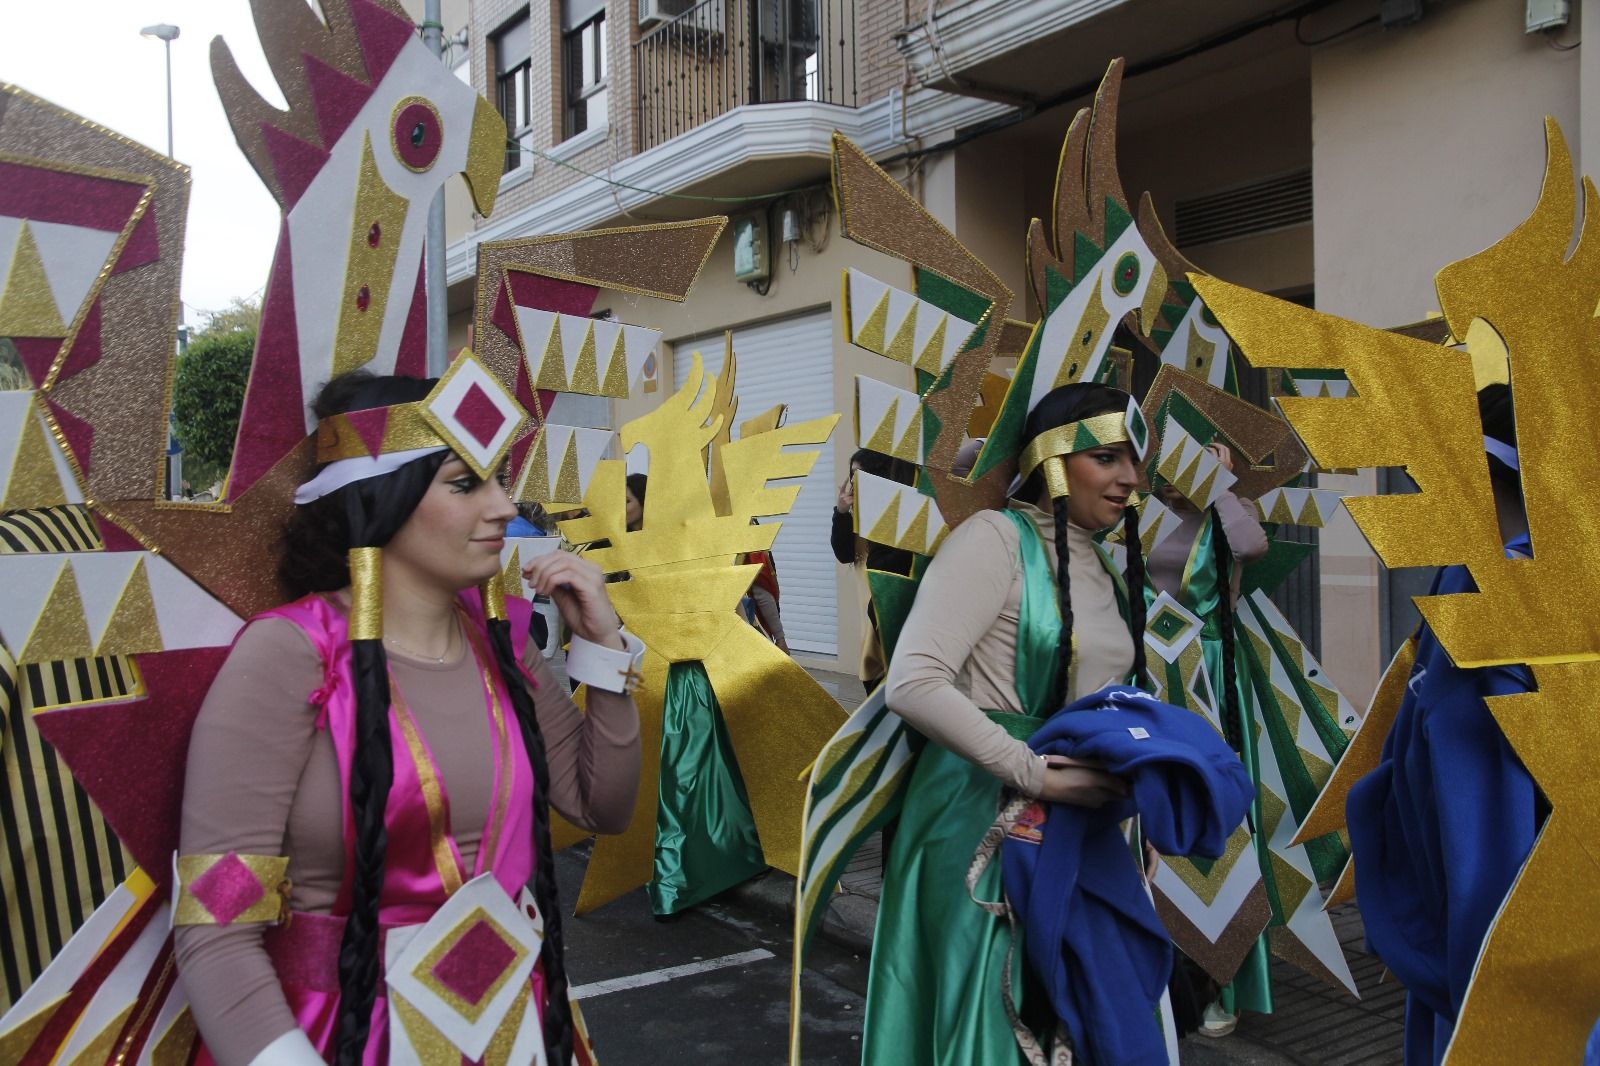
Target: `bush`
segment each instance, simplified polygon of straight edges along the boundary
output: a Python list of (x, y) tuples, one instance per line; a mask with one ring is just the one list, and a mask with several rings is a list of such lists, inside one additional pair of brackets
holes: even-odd
[(176, 436), (188, 458), (208, 467), (226, 470), (230, 463), (256, 337), (253, 327), (205, 334), (196, 338), (179, 361), (175, 382), (173, 406)]

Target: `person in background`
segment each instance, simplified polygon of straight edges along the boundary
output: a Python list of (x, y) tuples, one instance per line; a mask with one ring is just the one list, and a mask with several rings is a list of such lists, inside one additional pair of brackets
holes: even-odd
[[(910, 575), (913, 556), (908, 551), (870, 542), (856, 535), (853, 520), (854, 494), (854, 474), (859, 470), (908, 485), (912, 479), (907, 463), (861, 448), (851, 456), (848, 474), (840, 486), (832, 519), (830, 544), (838, 563), (855, 566), (865, 586), (867, 569)], [(886, 663), (869, 592), (867, 603), (867, 624), (864, 629), (858, 676), (869, 693), (882, 681), (886, 671)]]
[[(506, 527), (506, 537), (546, 537), (550, 522), (542, 506), (536, 503), (516, 503), (517, 515)], [(530, 619), (530, 635), (542, 652), (547, 649), (550, 630), (545, 611), (550, 608), (551, 602), (547, 596), (535, 595), (532, 601), (535, 607)]]
[[(774, 557), (770, 550), (745, 553), (740, 562), (747, 564), (759, 564), (760, 568), (743, 603), (746, 615), (751, 624), (766, 635), (786, 654), (790, 653), (781, 621), (780, 606), (780, 593)], [(751, 525), (759, 524), (757, 519), (751, 518)]]
[(639, 472), (626, 475), (626, 507), (625, 514), (627, 531), (632, 532), (640, 530), (642, 526), (643, 511), (648, 481), (647, 475)]
[[(1208, 510), (1201, 511), (1172, 484), (1160, 482), (1154, 492), (1179, 518), (1181, 524), (1149, 555), (1147, 600), (1164, 591), (1202, 619), (1201, 648), (1213, 684), (1226, 693), (1220, 711), (1231, 725), (1224, 731), (1234, 740), (1260, 791), (1260, 771), (1255, 741), (1242, 724), (1247, 717), (1249, 674), (1235, 652), (1233, 609), (1239, 597), (1243, 567), (1263, 557), (1269, 548), (1267, 537), (1253, 507), (1230, 492), (1224, 492)], [(1273, 1007), (1270, 982), (1268, 936), (1262, 931), (1234, 980), (1211, 1003), (1195, 1002), (1187, 978), (1173, 998), (1180, 1032), (1195, 1027), (1205, 1037), (1223, 1037), (1234, 1031), (1240, 1009), (1271, 1014)], [(1226, 470), (1234, 469), (1231, 449), (1219, 440), (1206, 446)], [(1264, 868), (1270, 861), (1264, 835), (1254, 837)], [(1259, 799), (1253, 824), (1262, 824)]]

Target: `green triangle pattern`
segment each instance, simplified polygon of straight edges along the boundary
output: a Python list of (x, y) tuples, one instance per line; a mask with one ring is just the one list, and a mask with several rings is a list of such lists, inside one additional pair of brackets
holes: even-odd
[(1073, 285), (1075, 286), (1082, 282), (1089, 272), (1104, 256), (1104, 250), (1086, 235), (1075, 231), (1074, 238), (1073, 266), (1074, 270)]
[(1105, 205), (1105, 244), (1108, 249), (1133, 223), (1133, 219), (1130, 213), (1114, 198), (1107, 195)]
[(1045, 266), (1045, 273), (1047, 306), (1044, 312), (1044, 318), (1055, 310), (1070, 292), (1073, 286), (1054, 266)]
[(982, 319), (992, 306), (991, 300), (960, 285), (931, 270), (920, 266), (914, 268), (914, 281), (916, 296), (959, 318), (979, 325), (963, 350), (970, 350), (981, 345), (989, 324)]

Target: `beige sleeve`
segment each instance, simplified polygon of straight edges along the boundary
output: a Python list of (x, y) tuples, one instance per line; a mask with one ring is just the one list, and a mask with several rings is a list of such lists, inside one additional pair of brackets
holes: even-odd
[(1017, 570), (1018, 537), (1013, 526), (998, 513), (982, 512), (968, 519), (949, 535), (929, 566), (898, 642), (887, 677), (887, 705), (925, 736), (988, 771), (1007, 785), (1034, 796), (1044, 782), (1044, 764), (1029, 748), (987, 717), (955, 683), (979, 639), (988, 632), (1006, 604)]
[[(242, 633), (204, 700), (191, 735), (183, 799), (180, 852), (186, 854), (240, 853), (277, 856), (284, 853), (285, 830), (302, 771), (312, 747), (316, 716), (306, 697), (322, 685), (323, 667), (303, 632), (287, 619), (271, 618), (251, 623)], [(264, 1048), (297, 1026), (262, 943), (265, 924), (181, 926), (174, 930), (175, 958), (196, 1024), (209, 1051), (221, 1066), (249, 1063)]]
[(639, 784), (641, 756), (638, 713), (632, 697), (588, 687), (585, 710), (579, 710), (564, 684), (556, 678), (538, 648), (530, 641), (522, 661), (537, 684), (533, 698), (550, 770), (550, 804), (566, 818), (583, 829), (617, 835), (628, 828)]

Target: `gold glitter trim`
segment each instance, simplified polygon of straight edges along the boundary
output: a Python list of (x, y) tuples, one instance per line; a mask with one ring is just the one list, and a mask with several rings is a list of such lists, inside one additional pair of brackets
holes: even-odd
[[(348, 255), (330, 373), (335, 377), (365, 365), (376, 358), (409, 202), (386, 184), (377, 166), (369, 133), (363, 137), (348, 244)], [(378, 224), (384, 234), (375, 247), (369, 243), (368, 235), (371, 225)], [(363, 291), (368, 301), (363, 310), (360, 301)]]
[[(291, 885), (287, 877), (288, 857), (229, 853), (178, 855), (176, 862), (179, 896), (173, 912), (173, 926), (215, 925), (249, 923), (282, 923), (289, 912), (289, 896)], [(215, 866), (231, 856), (243, 864), (256, 879), (263, 890), (263, 897), (226, 923), (221, 922), (201, 901), (192, 895), (189, 887)]]
[[(443, 446), (450, 444), (423, 415), (427, 400), (390, 406), (378, 454)], [(316, 459), (320, 464), (342, 459), (373, 457), (368, 445), (354, 428), (346, 414), (337, 414), (321, 420), (317, 428)]]
[(424, 745), (420, 732), (391, 670), (390, 675), (391, 708), (399, 725), (410, 757), (416, 770), (428, 817), (431, 853), (446, 894), (454, 894), (463, 885), (463, 873), (459, 859), (451, 847), (446, 822), (447, 818), (443, 789), (435, 767)]
[(348, 636), (351, 641), (364, 640), (381, 640), (383, 633), (382, 602), (382, 550), (374, 547), (351, 548), (348, 558), (351, 582), (351, 601)]
[(493, 621), (505, 621), (508, 617), (506, 606), (504, 585), (499, 575), (480, 584), (480, 594), (486, 619)]
[[(492, 865), (509, 805), (513, 782), (515, 762), (508, 749), (509, 742), (507, 720), (490, 667), (491, 658), (482, 644), (478, 632), (468, 619), (462, 618), (462, 626), (473, 652), (489, 702), (491, 717), (500, 756), (499, 786), (480, 848), (480, 854), (486, 857), (482, 866), (487, 869)], [(507, 679), (507, 684), (517, 683), (517, 679)]]
[(1095, 447), (1128, 441), (1125, 412), (1114, 412), (1094, 416), (1047, 430), (1035, 437), (1023, 450), (1019, 459), (1019, 476), (1025, 481), (1045, 459), (1069, 455)]

